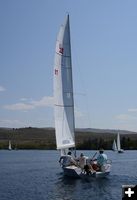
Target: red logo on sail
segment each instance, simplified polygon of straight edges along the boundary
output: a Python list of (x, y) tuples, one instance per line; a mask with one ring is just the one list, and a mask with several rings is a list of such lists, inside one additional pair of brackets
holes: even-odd
[(64, 50), (64, 49), (60, 44), (59, 46), (59, 53), (63, 54)]
[(58, 75), (58, 69), (55, 69), (55, 75)]

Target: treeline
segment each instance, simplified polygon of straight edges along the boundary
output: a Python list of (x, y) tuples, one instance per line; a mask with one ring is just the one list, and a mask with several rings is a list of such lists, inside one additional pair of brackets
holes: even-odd
[(29, 128), (9, 129), (0, 129), (0, 149), (7, 149), (8, 147), (9, 139), (11, 142), (12, 148), (15, 149), (56, 149), (56, 145), (55, 138), (54, 129), (47, 129), (37, 128), (27, 127)]
[[(8, 149), (8, 145), (10, 139), (12, 147), (14, 149), (49, 149), (53, 150), (56, 149), (55, 130), (52, 128), (35, 128), (27, 127), (29, 128), (11, 129), (0, 128), (0, 149)], [(113, 141), (117, 136), (117, 134), (113, 132), (103, 132), (99, 133), (95, 132), (89, 132), (84, 131), (76, 130), (76, 148), (80, 150), (90, 150), (90, 149), (94, 150), (99, 149), (101, 146), (105, 149), (111, 150)], [(126, 150), (137, 150), (137, 134), (127, 133), (129, 134), (121, 134), (121, 148), (125, 149)]]
[[(111, 150), (112, 148), (112, 146), (113, 140), (107, 140), (100, 138), (97, 138), (93, 139), (86, 139), (82, 141), (84, 142), (77, 144), (77, 148), (80, 150), (91, 150), (89, 149), (95, 150), (100, 148), (101, 147), (107, 150)], [(129, 139), (131, 138), (127, 136), (123, 136), (122, 138), (121, 136), (121, 148), (125, 150), (137, 150), (137, 139)]]

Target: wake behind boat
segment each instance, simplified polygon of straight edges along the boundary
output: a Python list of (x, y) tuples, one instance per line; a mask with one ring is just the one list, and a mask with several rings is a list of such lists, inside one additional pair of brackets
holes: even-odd
[[(55, 110), (54, 108), (55, 114), (55, 125), (56, 141), (57, 149), (60, 150), (61, 156), (65, 157), (69, 156), (67, 152), (72, 152), (74, 157), (74, 160), (76, 160), (75, 141), (75, 135), (74, 133), (75, 129), (74, 110), (73, 87), (72, 71), (71, 52), (70, 34), (69, 15), (67, 15), (67, 16), (64, 23), (60, 28), (57, 38), (56, 45), (55, 57), (54, 72), (54, 96)], [(77, 163), (67, 166), (63, 166), (62, 168), (64, 172), (64, 175), (82, 178), (87, 176), (96, 177), (102, 177), (107, 176), (110, 172), (111, 164), (106, 162), (106, 164), (102, 167), (100, 171), (98, 171), (92, 170), (91, 173), (86, 173)], [(86, 163), (89, 160), (87, 159)], [(92, 163), (95, 164), (97, 163)]]

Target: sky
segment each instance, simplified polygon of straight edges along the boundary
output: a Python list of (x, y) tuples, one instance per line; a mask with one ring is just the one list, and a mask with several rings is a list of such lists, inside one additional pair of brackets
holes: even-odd
[(75, 120), (76, 128), (122, 129), (123, 130), (137, 131), (137, 11), (137, 0), (119, 0), (67, 0), (1, 0), (0, 3), (0, 127), (20, 128), (21, 127), (54, 127), (53, 70), (56, 38), (61, 24), (62, 24), (67, 13), (70, 15), (71, 42), (72, 54), (73, 82), (74, 90), (75, 114)]

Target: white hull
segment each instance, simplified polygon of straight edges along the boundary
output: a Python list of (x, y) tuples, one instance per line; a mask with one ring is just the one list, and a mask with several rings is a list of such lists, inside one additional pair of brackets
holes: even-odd
[(108, 164), (106, 166), (106, 170), (104, 172), (98, 171), (100, 172), (94, 172), (88, 175), (86, 173), (82, 172), (81, 168), (75, 166), (71, 166), (65, 167), (63, 169), (65, 177), (66, 176), (76, 178), (88, 178), (92, 177), (97, 178), (103, 178), (109, 175), (111, 166), (112, 165)]
[(124, 153), (124, 151), (125, 150), (122, 149), (118, 150), (118, 153)]

